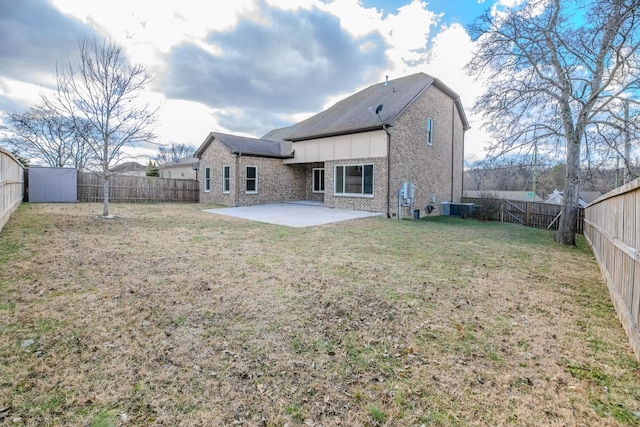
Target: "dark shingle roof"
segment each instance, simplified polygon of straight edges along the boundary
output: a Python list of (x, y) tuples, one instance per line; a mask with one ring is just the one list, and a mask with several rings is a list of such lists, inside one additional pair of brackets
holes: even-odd
[(128, 161), (110, 168), (110, 172), (127, 172), (146, 171), (148, 167), (133, 161)]
[(229, 148), (233, 154), (240, 154), (250, 156), (254, 156), (276, 158), (288, 158), (292, 157), (292, 153), (288, 149), (288, 145), (280, 142), (264, 139), (260, 139), (233, 135), (215, 132), (212, 132), (198, 149), (194, 156), (200, 158), (201, 155), (211, 143), (215, 139), (219, 140), (222, 144)]
[[(371, 86), (340, 101), (328, 109), (287, 128), (276, 129), (266, 134), (263, 138), (273, 140), (283, 140), (294, 141), (377, 129), (381, 129), (384, 123), (392, 126), (403, 111), (425, 90), (433, 84), (454, 99), (465, 129), (470, 128), (460, 102), (458, 95), (440, 81), (424, 73), (418, 73)], [(378, 116), (374, 113), (379, 105), (384, 105)]]
[(171, 161), (158, 165), (158, 167), (162, 168), (178, 166), (190, 165), (198, 161), (197, 160), (194, 156), (195, 155), (190, 155), (182, 158)]

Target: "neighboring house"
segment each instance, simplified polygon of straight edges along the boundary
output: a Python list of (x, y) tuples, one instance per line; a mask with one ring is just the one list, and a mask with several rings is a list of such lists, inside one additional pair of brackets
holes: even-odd
[(464, 197), (475, 198), (486, 198), (484, 197), (499, 199), (519, 201), (538, 202), (543, 202), (543, 199), (536, 194), (532, 192), (524, 191), (500, 191), (486, 190), (482, 191), (472, 190), (465, 190), (464, 193)]
[[(590, 203), (592, 202), (602, 195), (599, 191), (579, 191), (579, 206), (584, 208)], [(546, 203), (562, 205), (563, 201), (563, 191), (560, 191), (556, 188), (553, 193), (551, 193), (545, 202)]]
[(120, 175), (133, 176), (146, 176), (147, 167), (134, 161), (129, 161), (131, 162), (126, 162), (113, 167), (109, 171), (114, 172)]
[[(343, 100), (326, 110), (292, 126), (274, 130), (259, 139), (216, 133), (210, 133), (194, 155), (200, 160), (201, 202), (238, 206), (303, 200), (322, 202), (324, 206), (386, 213), (390, 217), (398, 216), (398, 191), (405, 182), (414, 186), (413, 208), (422, 212), (427, 205), (439, 206), (442, 201), (459, 201), (462, 196), (464, 133), (469, 127), (459, 96), (439, 80), (423, 73), (419, 73), (371, 86)], [(405, 205), (401, 216), (412, 215)]]
[(193, 156), (187, 156), (173, 161), (158, 165), (158, 176), (162, 178), (182, 179), (191, 180), (197, 180), (198, 159)]

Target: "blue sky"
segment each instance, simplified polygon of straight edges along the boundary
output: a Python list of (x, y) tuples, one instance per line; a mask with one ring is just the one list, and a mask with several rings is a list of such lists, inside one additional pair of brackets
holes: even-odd
[[(130, 62), (145, 65), (156, 78), (140, 100), (160, 107), (157, 132), (160, 143), (178, 142), (198, 147), (211, 130), (248, 136), (262, 136), (272, 129), (290, 125), (320, 111), (352, 93), (383, 80), (387, 74), (392, 79), (423, 71), (439, 78), (460, 95), (472, 127), (465, 139), (467, 160), (481, 159), (487, 136), (480, 131), (481, 123), (471, 108), (481, 89), (467, 76), (464, 67), (474, 47), (464, 28), (486, 9), (498, 4), (514, 4), (521, 0), (485, 0), (481, 5), (475, 0), (399, 0), (391, 1), (369, 0), (183, 0), (179, 2), (153, 2), (153, 10), (149, 9), (150, 0), (0, 0), (0, 119), (7, 112), (24, 110), (37, 103), (40, 93), (46, 93), (55, 87), (55, 67), (77, 59), (79, 38), (90, 37), (113, 40), (121, 45)], [(150, 148), (137, 153), (153, 155), (157, 149)]]
[[(482, 13), (488, 8), (487, 3), (483, 2), (479, 4), (477, 0), (431, 0), (426, 2), (429, 9), (437, 13), (443, 13), (442, 23), (446, 24), (457, 23), (461, 24), (465, 26), (472, 22), (476, 17)], [(379, 9), (383, 9), (386, 13), (393, 13), (399, 8), (407, 4), (407, 1), (399, 0), (363, 0), (362, 4), (367, 7), (375, 7)]]

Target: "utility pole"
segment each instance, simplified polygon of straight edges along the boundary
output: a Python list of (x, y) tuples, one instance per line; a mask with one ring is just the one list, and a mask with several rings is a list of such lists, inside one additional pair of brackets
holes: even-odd
[[(537, 141), (534, 141), (533, 163), (532, 189), (532, 201), (536, 201), (535, 198), (536, 193), (537, 177), (536, 175), (537, 171), (537, 160), (538, 154)], [(535, 139), (535, 134), (534, 137)]]

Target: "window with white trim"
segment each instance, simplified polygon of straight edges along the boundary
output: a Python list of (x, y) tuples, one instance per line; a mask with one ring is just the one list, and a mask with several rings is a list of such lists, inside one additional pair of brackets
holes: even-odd
[(312, 193), (324, 193), (324, 188), (325, 172), (324, 168), (313, 168), (313, 174)]
[(222, 189), (223, 193), (228, 194), (230, 191), (230, 166), (223, 166), (223, 170)]
[(431, 117), (427, 117), (427, 145), (433, 145), (433, 120)]
[(204, 192), (210, 192), (211, 184), (211, 169), (208, 167), (205, 168), (204, 179)]
[(254, 194), (258, 192), (257, 187), (257, 183), (258, 179), (257, 174), (257, 166), (246, 166), (246, 194)]
[(334, 179), (335, 187), (334, 191), (336, 195), (347, 195), (366, 196), (373, 195), (373, 164), (360, 164), (358, 165), (336, 165), (334, 171)]

